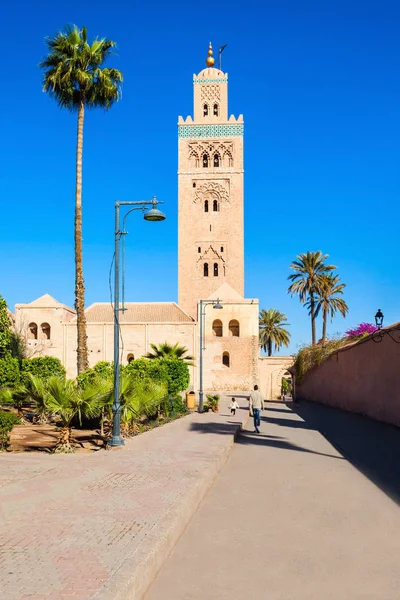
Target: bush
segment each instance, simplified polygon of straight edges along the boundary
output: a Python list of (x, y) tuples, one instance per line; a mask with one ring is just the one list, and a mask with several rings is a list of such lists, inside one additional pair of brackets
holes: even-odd
[(168, 393), (175, 396), (178, 393), (187, 389), (189, 385), (190, 379), (189, 369), (187, 364), (183, 360), (170, 359), (160, 361), (166, 366), (167, 375)]
[(165, 365), (165, 361), (156, 359), (152, 360), (143, 358), (139, 358), (130, 362), (125, 368), (125, 373), (132, 375), (134, 379), (143, 380), (149, 379), (158, 382), (166, 382), (168, 379), (167, 369)]
[(105, 361), (100, 361), (93, 367), (87, 369), (80, 374), (77, 378), (77, 383), (81, 389), (85, 389), (88, 385), (92, 385), (97, 378), (107, 379), (113, 381), (113, 363)]
[(352, 340), (346, 337), (344, 338), (333, 339), (323, 344), (319, 344), (303, 347), (298, 353), (296, 357), (294, 366), (296, 375), (296, 382), (299, 383), (309, 371), (323, 362), (334, 352), (340, 348), (350, 343)]
[(10, 355), (6, 355), (5, 357), (0, 359), (0, 386), (7, 386), (12, 387), (18, 384), (20, 380), (20, 376), (19, 363), (17, 358), (14, 358)]
[(57, 376), (66, 377), (66, 371), (57, 357), (44, 356), (46, 357), (37, 357), (29, 359), (22, 359), (21, 374), (23, 380), (27, 379), (23, 374), (30, 373), (43, 379), (46, 379), (53, 376)]
[(180, 396), (173, 397), (171, 396), (162, 402), (160, 408), (160, 412), (163, 417), (173, 419), (181, 415), (187, 414), (188, 412), (187, 408), (185, 403)]
[(8, 433), (13, 429), (14, 425), (19, 424), (20, 420), (16, 414), (12, 412), (4, 411), (0, 410), (0, 449), (4, 449), (8, 446), (10, 438)]

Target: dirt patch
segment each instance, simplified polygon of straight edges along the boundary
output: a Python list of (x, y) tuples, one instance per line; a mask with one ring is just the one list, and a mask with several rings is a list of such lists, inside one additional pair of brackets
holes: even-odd
[[(18, 425), (14, 427), (10, 434), (10, 444), (7, 451), (20, 452), (30, 452), (34, 451), (53, 452), (59, 436), (59, 429), (56, 425), (40, 424), (29, 424), (23, 425)], [(90, 452), (99, 450), (104, 448), (104, 441), (97, 430), (93, 430), (73, 429), (74, 446), (75, 452)]]

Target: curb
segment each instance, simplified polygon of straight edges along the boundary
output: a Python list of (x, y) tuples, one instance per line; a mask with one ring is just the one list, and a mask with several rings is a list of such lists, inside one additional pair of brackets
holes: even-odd
[(205, 471), (202, 480), (192, 492), (181, 504), (167, 512), (163, 522), (157, 524), (151, 534), (147, 536), (140, 545), (140, 557), (137, 551), (131, 556), (126, 557), (123, 563), (113, 574), (101, 591), (95, 596), (95, 600), (142, 600), (166, 560), (185, 531), (197, 509), (211, 487), (229, 457), (236, 439), (239, 433), (247, 422), (248, 418), (248, 413), (242, 422), (237, 425), (232, 435), (226, 436), (227, 440), (223, 448)]

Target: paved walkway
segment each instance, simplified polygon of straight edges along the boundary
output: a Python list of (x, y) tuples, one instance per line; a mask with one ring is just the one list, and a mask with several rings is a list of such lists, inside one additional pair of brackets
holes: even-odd
[(227, 459), (241, 422), (247, 418), (247, 411), (242, 410), (232, 419), (226, 408), (226, 403), (222, 402), (222, 414), (194, 414), (129, 440), (124, 449), (78, 455), (16, 454), (0, 453), (0, 600), (112, 600), (139, 599), (153, 579)]
[(295, 600), (398, 600), (400, 596), (400, 513), (399, 506), (341, 455), (314, 426), (282, 404), (269, 404), (262, 423), (260, 435), (253, 434), (250, 425), (239, 438), (226, 465), (146, 596), (146, 600)]

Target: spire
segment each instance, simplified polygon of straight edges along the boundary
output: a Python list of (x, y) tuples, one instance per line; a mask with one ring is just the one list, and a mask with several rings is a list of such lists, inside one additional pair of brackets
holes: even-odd
[(206, 60), (206, 65), (209, 67), (213, 67), (215, 62), (215, 60), (213, 57), (213, 53), (212, 46), (211, 42), (209, 43), (208, 56)]

